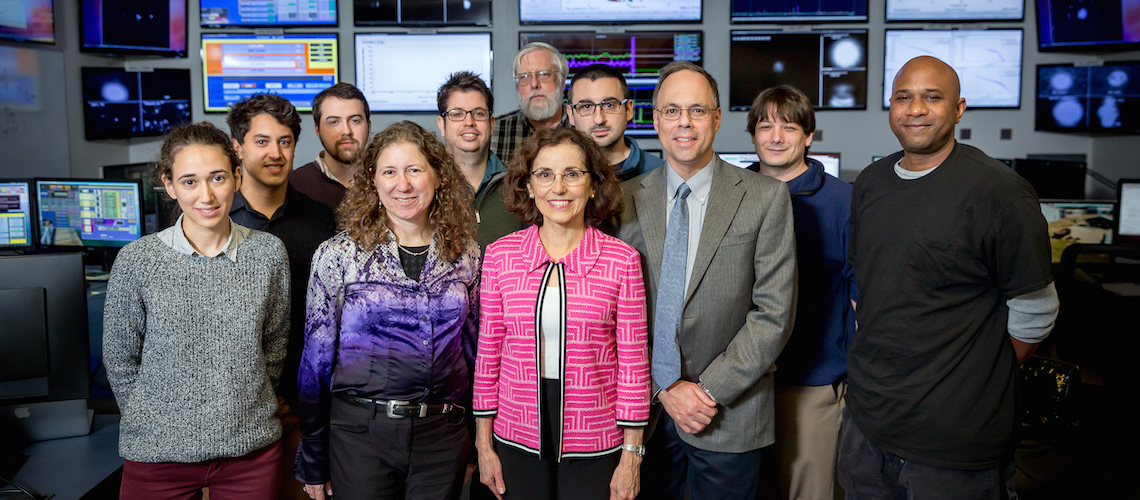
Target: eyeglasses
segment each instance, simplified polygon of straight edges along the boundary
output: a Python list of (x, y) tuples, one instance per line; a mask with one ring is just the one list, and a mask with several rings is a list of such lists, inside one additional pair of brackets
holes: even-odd
[(684, 112), (688, 113), (690, 118), (694, 120), (701, 120), (709, 118), (714, 110), (720, 108), (712, 108), (701, 105), (697, 105), (687, 108), (682, 108), (673, 106), (662, 108), (656, 110), (663, 119), (672, 121), (679, 120)]
[(556, 177), (561, 176), (563, 184), (570, 187), (580, 186), (586, 183), (590, 177), (588, 173), (582, 170), (574, 169), (568, 169), (559, 174), (547, 169), (541, 169), (531, 172), (531, 182), (540, 187), (547, 187), (553, 185)]
[(631, 100), (627, 99), (618, 100), (614, 99), (606, 99), (599, 103), (595, 103), (588, 101), (582, 101), (572, 106), (578, 116), (586, 117), (594, 115), (597, 109), (601, 108), (602, 112), (606, 114), (616, 114), (622, 112), (625, 104)]
[(458, 108), (454, 108), (441, 113), (440, 116), (445, 117), (450, 121), (455, 122), (461, 122), (465, 120), (469, 113), (474, 121), (489, 121), (492, 115), (488, 109), (479, 108), (472, 110), (466, 110)]
[(536, 78), (538, 82), (550, 82), (554, 74), (555, 74), (553, 70), (545, 69), (536, 71), (520, 73), (516, 74), (514, 78), (517, 85), (522, 86), (529, 85), (532, 77)]

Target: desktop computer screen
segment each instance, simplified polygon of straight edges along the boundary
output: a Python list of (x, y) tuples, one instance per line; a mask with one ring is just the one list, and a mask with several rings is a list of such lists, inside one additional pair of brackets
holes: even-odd
[(1140, 179), (1119, 179), (1117, 185), (1117, 210), (1115, 220), (1115, 243), (1133, 246), (1140, 246)]
[(889, 108), (894, 78), (903, 65), (916, 56), (934, 56), (950, 65), (958, 74), (961, 85), (961, 97), (966, 98), (968, 108), (1018, 108), (1020, 104), (1021, 79), (1022, 73), (1023, 33), (1021, 29), (966, 30), (895, 30), (887, 29), (885, 35), (883, 109)]
[[(824, 172), (837, 178), (839, 177), (840, 169), (840, 153), (811, 153), (807, 157), (817, 160), (824, 166)], [(746, 168), (759, 160), (758, 155), (754, 152), (734, 152), (732, 153), (719, 153), (720, 158), (726, 162), (741, 168)]]
[(81, 51), (118, 55), (140, 54), (184, 58), (187, 54), (187, 0), (147, 1), (138, 1), (81, 0), (80, 8)]
[(729, 106), (731, 111), (748, 111), (757, 95), (764, 89), (779, 85), (791, 85), (807, 95), (816, 109), (867, 109), (868, 32), (864, 29), (838, 29), (800, 32), (786, 31), (730, 31), (730, 67)]
[(454, 72), (464, 70), (473, 72), (491, 86), (492, 58), (491, 33), (464, 33), (412, 34), (380, 33), (357, 33), (355, 37), (356, 84), (367, 98), (371, 112), (437, 112), (437, 89)]
[(281, 95), (286, 98), (300, 111), (311, 111), (313, 98), (321, 91), (337, 83), (338, 78), (337, 34), (285, 34), (275, 35), (204, 33), (202, 37), (203, 89), (205, 95), (204, 106), (205, 112), (226, 112), (231, 105), (252, 94), (267, 92)]
[(30, 181), (0, 180), (0, 248), (15, 247), (32, 247), (35, 243), (33, 231), (32, 216), (32, 189)]
[(353, 0), (354, 25), (361, 26), (491, 26), (491, 0)]
[(63, 179), (37, 179), (36, 184), (40, 241), (43, 246), (82, 247), (121, 247), (143, 236), (142, 186), (139, 181), (118, 181)]
[(85, 136), (87, 140), (114, 139), (154, 136), (161, 136), (175, 127), (191, 122), (191, 78), (189, 69), (159, 69), (143, 72), (131, 72), (116, 68), (82, 67), (82, 82)]
[(200, 23), (202, 27), (296, 27), (337, 26), (337, 1), (331, 0), (199, 0)]

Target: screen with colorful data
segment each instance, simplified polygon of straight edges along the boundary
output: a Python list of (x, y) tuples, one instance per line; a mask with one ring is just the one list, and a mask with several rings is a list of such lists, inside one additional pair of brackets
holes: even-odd
[(36, 179), (37, 202), (40, 245), (46, 246), (121, 247), (143, 235), (143, 214), (141, 194), (141, 183), (137, 181), (113, 181), (70, 179)]
[(1077, 67), (1070, 65), (1037, 65), (1037, 92), (1035, 106), (1035, 130), (1042, 131), (1099, 134), (1130, 135), (1140, 134), (1140, 62), (1114, 62), (1100, 66)]
[(792, 22), (854, 22), (867, 20), (868, 0), (732, 0), (731, 9), (731, 23), (760, 22), (769, 23)]
[(337, 26), (337, 0), (200, 0), (200, 22), (202, 27), (223, 27), (227, 26), (250, 27), (293, 27), (316, 26)]
[(33, 194), (30, 181), (0, 180), (0, 248), (17, 247), (31, 247), (35, 244), (32, 221), (34, 216), (32, 209)]
[(205, 112), (226, 112), (231, 105), (252, 94), (265, 92), (278, 94), (286, 98), (300, 111), (311, 111), (315, 95), (338, 82), (338, 51), (337, 34), (291, 34), (269, 35), (217, 33), (203, 33), (202, 38)]
[(730, 77), (729, 102), (731, 111), (747, 111), (758, 94), (765, 89), (780, 85), (791, 85), (807, 95), (816, 109), (865, 109), (867, 100), (867, 29), (838, 29), (800, 32), (772, 31), (732, 31), (730, 37)]

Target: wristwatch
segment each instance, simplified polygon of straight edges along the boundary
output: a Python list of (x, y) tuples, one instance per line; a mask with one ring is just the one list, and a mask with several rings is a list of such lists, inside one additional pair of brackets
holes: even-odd
[(642, 445), (622, 444), (621, 449), (632, 452), (636, 454), (640, 457), (644, 457), (646, 452), (646, 448)]

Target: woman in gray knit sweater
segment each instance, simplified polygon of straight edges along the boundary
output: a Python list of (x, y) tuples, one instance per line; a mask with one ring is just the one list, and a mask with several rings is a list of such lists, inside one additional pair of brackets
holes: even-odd
[(275, 499), (280, 485), (281, 432), (274, 386), (282, 368), (288, 332), (288, 265), (284, 246), (276, 237), (231, 223), (228, 212), (240, 182), (237, 156), (226, 134), (208, 123), (179, 127), (166, 136), (156, 168), (158, 177), (184, 213), (173, 227), (131, 243), (121, 251), (110, 274), (104, 318), (104, 360), (121, 415), (119, 452), (125, 459), (120, 497), (126, 499), (200, 498), (202, 488), (209, 486), (211, 499)]

